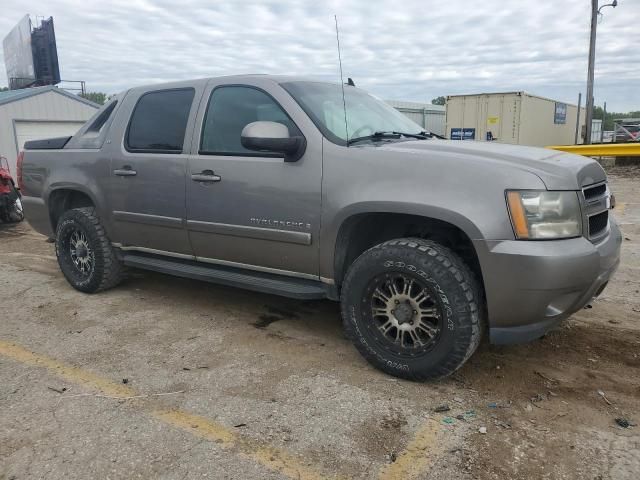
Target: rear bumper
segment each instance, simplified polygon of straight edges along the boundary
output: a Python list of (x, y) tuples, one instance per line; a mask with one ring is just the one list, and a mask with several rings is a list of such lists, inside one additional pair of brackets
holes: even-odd
[(553, 241), (513, 241), (475, 242), (481, 264), (486, 293), (491, 342), (498, 344), (524, 343), (540, 337), (563, 320), (582, 308), (603, 291), (619, 264), (621, 234), (615, 220), (611, 217), (609, 233), (596, 245), (584, 238)]

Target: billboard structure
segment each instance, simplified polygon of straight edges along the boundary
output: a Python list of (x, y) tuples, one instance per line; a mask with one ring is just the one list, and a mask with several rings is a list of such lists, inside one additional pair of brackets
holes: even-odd
[(57, 49), (53, 24), (53, 18), (49, 17), (47, 20), (43, 19), (40, 26), (33, 29), (31, 36), (31, 43), (36, 80), (39, 85), (54, 85), (61, 82), (58, 62)]
[(4, 59), (6, 68), (9, 85), (11, 89), (23, 88), (33, 84), (36, 80), (31, 43), (31, 22), (29, 16), (25, 15), (3, 40)]
[(41, 22), (40, 26), (32, 28), (29, 16), (25, 15), (3, 40), (3, 46), (5, 62), (9, 86), (13, 90), (33, 86), (54, 85), (60, 82), (60, 77), (55, 36), (52, 17)]

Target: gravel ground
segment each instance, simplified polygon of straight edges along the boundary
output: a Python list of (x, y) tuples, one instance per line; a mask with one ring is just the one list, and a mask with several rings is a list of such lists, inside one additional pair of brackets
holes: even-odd
[[(26, 224), (0, 226), (0, 287), (3, 299), (0, 326), (0, 479), (151, 478), (175, 479), (192, 478), (264, 479), (291, 478), (497, 479), (501, 478), (634, 479), (640, 478), (640, 427), (620, 428), (616, 417), (640, 424), (640, 176), (639, 169), (623, 168), (610, 171), (610, 182), (619, 202), (615, 212), (625, 234), (622, 266), (600, 299), (541, 340), (525, 346), (493, 347), (485, 344), (453, 378), (425, 384), (396, 380), (371, 368), (342, 335), (338, 305), (330, 302), (300, 302), (141, 271), (120, 287), (94, 296), (72, 290), (59, 272), (52, 246)], [(435, 414), (433, 408), (446, 404), (451, 411)]]

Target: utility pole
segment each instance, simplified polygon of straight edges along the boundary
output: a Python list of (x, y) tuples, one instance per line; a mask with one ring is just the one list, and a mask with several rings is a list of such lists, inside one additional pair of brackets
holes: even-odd
[(604, 140), (604, 132), (606, 119), (607, 111), (607, 106), (606, 102), (604, 102), (603, 113), (600, 136), (600, 143), (602, 144)]
[(578, 97), (577, 112), (576, 124), (575, 131), (575, 139), (574, 144), (578, 145), (580, 123), (581, 105), (582, 93), (580, 92)]
[(594, 98), (593, 94), (594, 86), (595, 55), (596, 43), (597, 22), (601, 10), (608, 6), (617, 7), (617, 0), (613, 0), (612, 3), (599, 7), (599, 0), (591, 0), (592, 5), (591, 12), (590, 42), (589, 49), (588, 72), (586, 100), (586, 110), (585, 114), (586, 120), (586, 132), (584, 144), (591, 144), (592, 122), (593, 116)]
[(591, 0), (592, 5), (591, 14), (590, 40), (588, 66), (588, 75), (587, 84), (585, 122), (586, 132), (584, 140), (584, 144), (591, 144), (591, 138), (594, 98), (593, 99), (595, 59), (596, 37), (598, 10), (598, 6), (599, 0)]

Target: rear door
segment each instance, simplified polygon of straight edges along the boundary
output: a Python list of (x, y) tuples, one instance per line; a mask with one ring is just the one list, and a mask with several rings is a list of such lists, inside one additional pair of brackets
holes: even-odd
[(117, 240), (125, 247), (191, 256), (192, 252), (185, 226), (186, 209), (185, 200), (185, 175), (193, 125), (195, 113), (203, 88), (189, 86), (142, 92), (127, 95), (119, 112), (120, 116), (114, 124), (116, 128), (114, 135), (119, 144), (113, 146), (114, 153), (111, 159), (111, 176), (109, 200)]
[[(187, 226), (196, 257), (202, 261), (318, 279), (318, 255), (320, 223), (322, 161), (322, 143), (320, 133), (290, 96), (275, 82), (257, 79), (249, 84), (227, 84), (222, 80), (212, 80), (205, 92), (198, 117), (192, 155), (189, 159), (187, 178)], [(274, 121), (286, 125), (291, 135), (304, 135), (307, 141), (306, 153), (296, 162), (286, 163), (282, 155), (250, 151), (241, 146), (240, 135), (243, 128), (254, 121)]]

